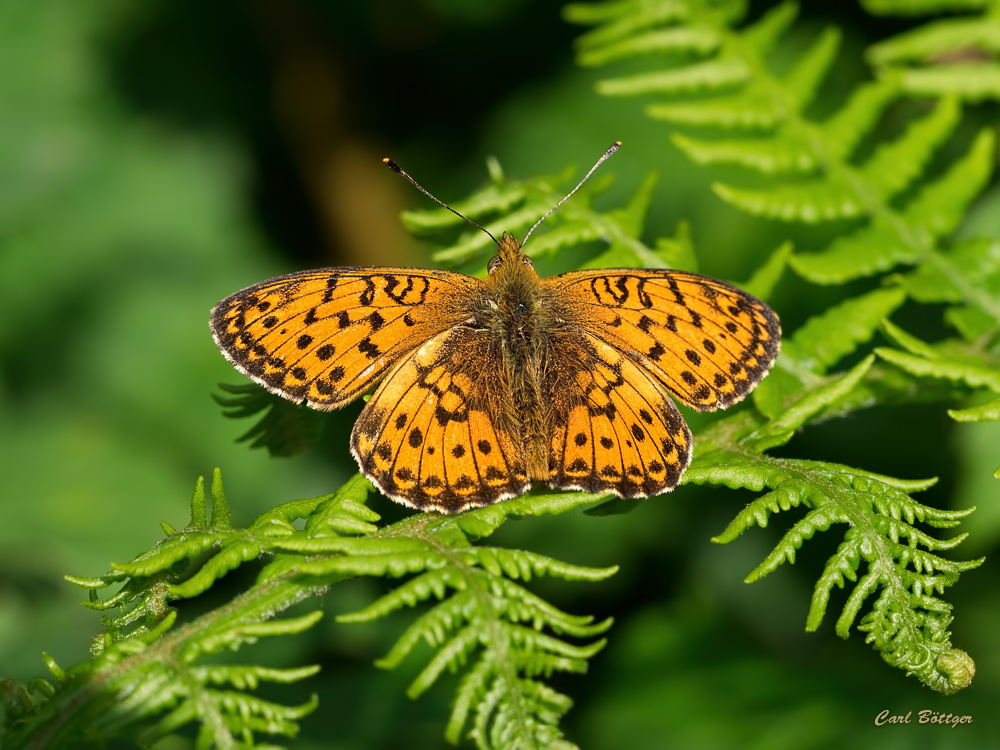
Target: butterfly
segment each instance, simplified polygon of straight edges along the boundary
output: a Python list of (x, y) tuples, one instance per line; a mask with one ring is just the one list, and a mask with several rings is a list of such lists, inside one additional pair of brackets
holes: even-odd
[[(485, 280), (451, 271), (410, 268), (329, 268), (293, 273), (258, 283), (223, 299), (212, 311), (210, 324), (216, 345), (237, 370), (275, 394), (322, 411), (340, 408), (377, 386), (353, 427), (349, 448), (363, 473), (386, 497), (419, 510), (453, 513), (519, 496), (537, 480), (552, 487), (638, 498), (669, 492), (678, 484), (692, 457), (692, 434), (671, 398), (702, 412), (731, 406), (744, 398), (769, 371), (780, 349), (780, 320), (766, 304), (730, 284), (686, 271), (623, 268), (575, 271), (541, 279), (519, 241), (505, 232), (499, 239)], [(430, 195), (389, 159), (385, 163)], [(613, 145), (586, 177), (620, 145)]]

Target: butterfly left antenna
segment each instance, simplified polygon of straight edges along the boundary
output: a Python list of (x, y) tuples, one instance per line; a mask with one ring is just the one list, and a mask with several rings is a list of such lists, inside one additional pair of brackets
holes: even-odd
[(499, 244), (496, 239), (489, 231), (479, 224), (449, 206), (437, 198), (415, 181), (412, 177), (389, 158), (384, 158), (382, 162), (393, 171), (405, 178), (419, 190), (434, 201), (470, 224), (478, 228), (488, 235), (493, 240), (495, 244)]

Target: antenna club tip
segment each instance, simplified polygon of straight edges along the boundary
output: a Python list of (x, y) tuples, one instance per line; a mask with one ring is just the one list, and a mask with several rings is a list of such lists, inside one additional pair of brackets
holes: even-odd
[(615, 141), (615, 145), (616, 147), (620, 147), (622, 144), (622, 142), (620, 141)]
[(388, 157), (384, 157), (386, 158), (383, 158), (382, 162), (387, 165), (393, 161)]

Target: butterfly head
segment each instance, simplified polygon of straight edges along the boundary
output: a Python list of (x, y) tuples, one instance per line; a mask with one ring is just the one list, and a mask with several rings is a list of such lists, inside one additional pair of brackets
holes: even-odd
[(522, 244), (512, 235), (505, 232), (497, 242), (498, 252), (488, 263), (488, 272), (491, 276), (499, 269), (507, 269), (524, 266), (533, 271), (534, 267), (532, 260), (522, 251)]

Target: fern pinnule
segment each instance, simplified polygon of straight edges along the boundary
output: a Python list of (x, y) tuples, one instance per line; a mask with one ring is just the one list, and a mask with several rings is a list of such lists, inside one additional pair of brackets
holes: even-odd
[(924, 2), (882, 0), (865, 4), (871, 12), (906, 15), (920, 15), (957, 10), (970, 11), (969, 15), (933, 20), (872, 45), (866, 50), (865, 57), (880, 75), (896, 76), (910, 95), (935, 97), (950, 92), (972, 102), (1000, 98), (1000, 23), (993, 3), (956, 0), (931, 0)]

